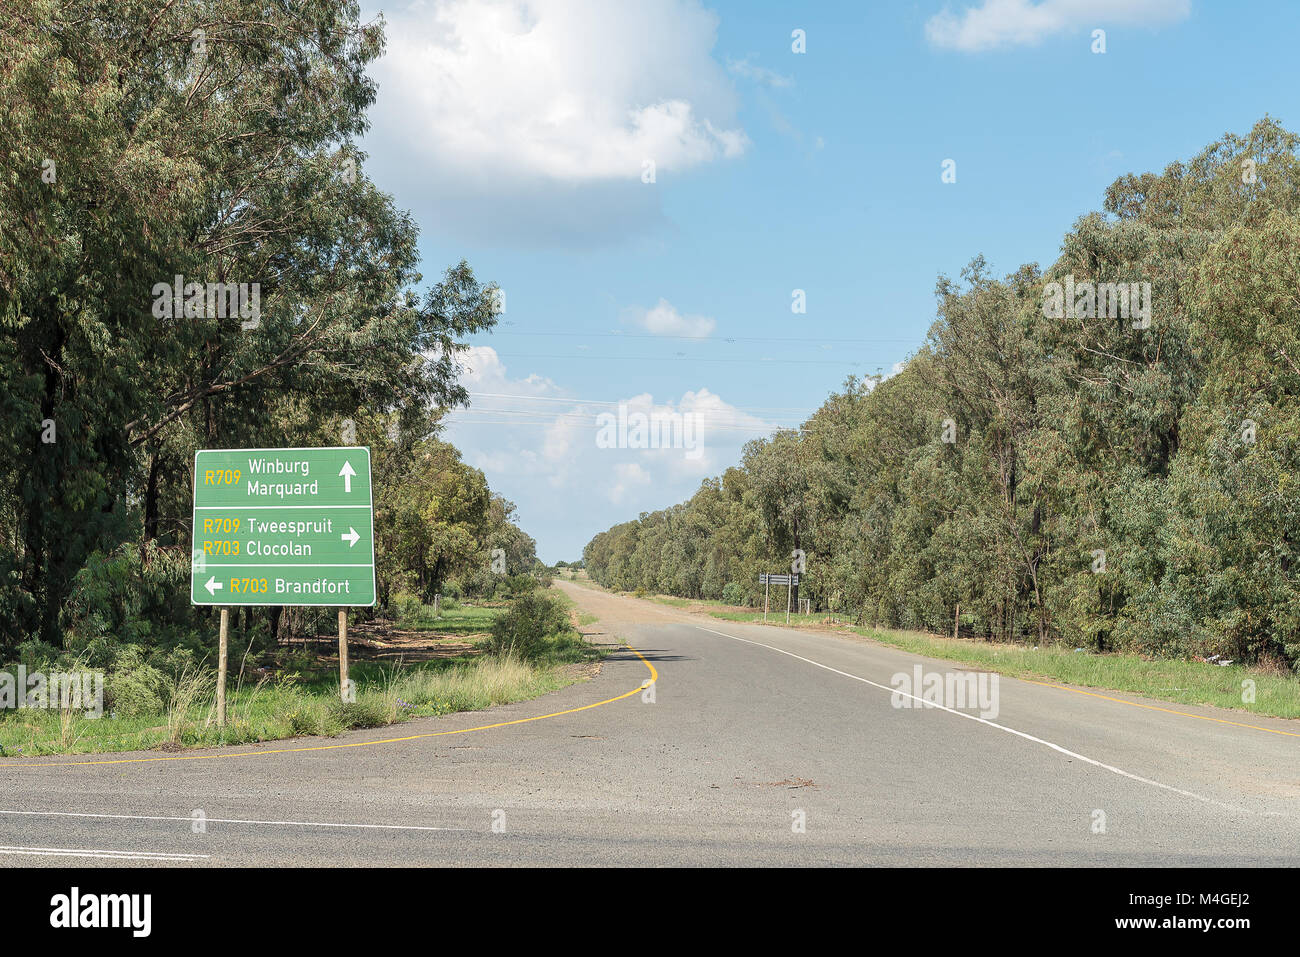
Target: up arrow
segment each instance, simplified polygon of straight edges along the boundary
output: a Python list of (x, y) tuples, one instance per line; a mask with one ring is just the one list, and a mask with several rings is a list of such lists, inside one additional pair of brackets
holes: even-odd
[(349, 462), (346, 460), (339, 474), (344, 479), (345, 485), (345, 493), (350, 493), (351, 487), (351, 478), (357, 474)]
[(356, 532), (355, 528), (349, 527), (349, 533), (340, 535), (341, 539), (349, 542), (350, 547), (354, 547), (361, 536)]
[(215, 591), (224, 588), (223, 584), (216, 582), (215, 576), (211, 576), (209, 580), (203, 586), (209, 591), (210, 595), (215, 595)]

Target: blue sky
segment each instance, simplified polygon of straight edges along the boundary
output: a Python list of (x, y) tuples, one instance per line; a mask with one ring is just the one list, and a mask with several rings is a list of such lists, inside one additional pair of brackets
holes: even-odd
[[(472, 409), (452, 414), (446, 437), (510, 500), (545, 561), (577, 558), (585, 541), (610, 525), (682, 500), (739, 458), (743, 442), (803, 419), (851, 374), (887, 373), (919, 347), (935, 315), (934, 282), (982, 253), (998, 273), (1056, 259), (1063, 234), (1079, 216), (1100, 207), (1105, 188), (1122, 173), (1155, 170), (1192, 155), (1225, 132), (1245, 133), (1266, 112), (1293, 129), (1300, 125), (1293, 45), (1300, 32), (1300, 5), (1169, 0), (1008, 0), (968, 3), (601, 2), (458, 0), (378, 4), (366, 1), (366, 18), (382, 10), (389, 23), (389, 51), (373, 72), (381, 87), (367, 138), (368, 173), (418, 221), (426, 282), (461, 257), (505, 291), (503, 323), (464, 360)], [(636, 409), (692, 413), (702, 432), (696, 449), (601, 448), (597, 416), (624, 402)], [(795, 289), (806, 293), (807, 313), (790, 310)], [(956, 183), (940, 180), (945, 159), (955, 161)], [(806, 35), (806, 53), (791, 50), (796, 28)], [(1105, 53), (1093, 53), (1095, 29), (1105, 30)], [(645, 182), (645, 160), (655, 161), (654, 182)]]

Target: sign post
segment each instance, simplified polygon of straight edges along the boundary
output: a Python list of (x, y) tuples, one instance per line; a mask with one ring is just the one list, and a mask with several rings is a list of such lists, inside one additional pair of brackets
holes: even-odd
[(340, 667), (340, 689), (341, 699), (346, 702), (349, 700), (348, 688), (349, 676), (349, 667), (347, 637), (347, 609), (341, 606), (338, 611), (338, 640)]
[(220, 610), (219, 639), (219, 654), (217, 696), (217, 727), (224, 727), (226, 714), (225, 701), (226, 681), (228, 666), (228, 635), (229, 609), (223, 606)]
[(787, 586), (787, 597), (786, 624), (789, 625), (792, 589), (799, 584), (799, 574), (782, 574), (760, 573), (759, 582), (765, 585), (764, 623), (767, 621), (768, 605), (768, 590), (771, 584), (783, 584)]
[(224, 722), (228, 606), (339, 606), (340, 675), (342, 695), (347, 691), (346, 613), (349, 606), (373, 606), (376, 599), (370, 453), (367, 447), (330, 448), (199, 450), (195, 457), (192, 556), (190, 589), (192, 605), (222, 605), (218, 678), (218, 720)]

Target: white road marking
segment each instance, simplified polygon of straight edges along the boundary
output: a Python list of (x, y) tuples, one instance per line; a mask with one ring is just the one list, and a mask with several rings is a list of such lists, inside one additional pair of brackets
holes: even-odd
[(0, 854), (15, 855), (59, 857), (93, 857), (118, 860), (145, 860), (175, 862), (207, 860), (210, 855), (144, 851), (127, 851), (103, 849), (86, 849), (10, 846), (0, 846)]
[(988, 726), (1044, 746), (1060, 753), (1126, 778), (1205, 803), (1233, 811), (1256, 812), (1140, 776), (1070, 750), (1035, 736), (983, 718), (957, 710), (840, 670), (774, 646), (696, 625), (699, 629), (719, 636), (769, 649), (831, 672), (888, 692), (892, 695), (897, 694), (921, 703), (925, 707), (933, 707)]
[(381, 824), (290, 821), (205, 818), (199, 819), (188, 816), (137, 815), (123, 814), (14, 810), (0, 810), (0, 815), (15, 815), (112, 819), (192, 822), (200, 819), (207, 823), (227, 823), (234, 824), (375, 829), (443, 831), (467, 831), (472, 829), (467, 828)]

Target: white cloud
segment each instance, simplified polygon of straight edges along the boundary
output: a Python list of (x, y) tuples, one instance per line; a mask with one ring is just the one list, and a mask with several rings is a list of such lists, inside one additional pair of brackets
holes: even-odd
[(631, 310), (632, 320), (639, 326), (654, 335), (670, 336), (683, 336), (703, 338), (711, 335), (716, 327), (716, 321), (711, 317), (699, 315), (683, 315), (670, 303), (662, 297), (652, 309)]
[(775, 88), (784, 88), (793, 86), (793, 78), (780, 74), (775, 71), (751, 62), (752, 55), (740, 60), (728, 58), (728, 72)]
[(1110, 26), (1157, 26), (1185, 19), (1190, 13), (1189, 0), (1042, 0), (1036, 3), (1031, 0), (985, 0), (981, 5), (968, 7), (959, 12), (946, 8), (929, 19), (925, 27), (927, 39), (934, 46), (971, 52), (1021, 45), (1034, 45), (1051, 35), (1073, 28), (1106, 28)]
[(494, 348), (486, 346), (471, 346), (457, 358), (461, 368), (460, 383), (470, 392), (515, 394), (521, 391), (529, 395), (537, 396), (556, 395), (559, 391), (558, 386), (549, 378), (534, 374), (521, 379), (509, 379), (505, 366)]
[(380, 89), (372, 114), (371, 153), (378, 180), (434, 225), (459, 230), (526, 232), (530, 225), (545, 223), (549, 236), (626, 229), (628, 217), (644, 226), (661, 218), (654, 189), (641, 181), (644, 160), (654, 161), (657, 177), (742, 155), (750, 141), (735, 119), (735, 89), (712, 53), (718, 19), (695, 0), (639, 0), (633, 4), (586, 0), (419, 0), (386, 12), (387, 54), (372, 68)]
[(607, 495), (611, 502), (621, 504), (625, 501), (630, 486), (645, 486), (651, 483), (651, 475), (637, 463), (621, 463), (614, 466), (614, 473), (617, 480), (614, 485), (609, 488)]
[[(533, 375), (513, 379), (492, 347), (475, 347), (461, 362), (470, 369), (462, 380), (471, 394), (471, 409), (450, 412), (444, 438), (461, 450), (466, 463), (484, 471), (491, 487), (518, 505), (521, 525), (538, 539), (546, 559), (575, 558), (591, 536), (642, 511), (659, 509), (690, 497), (704, 479), (739, 461), (745, 441), (772, 433), (776, 424), (733, 406), (707, 388), (687, 391), (678, 398), (657, 401), (650, 393), (596, 400), (567, 396), (552, 380)], [(653, 417), (691, 416), (691, 426), (679, 448), (600, 447), (601, 414), (618, 415), (620, 404), (628, 417), (637, 412)]]

